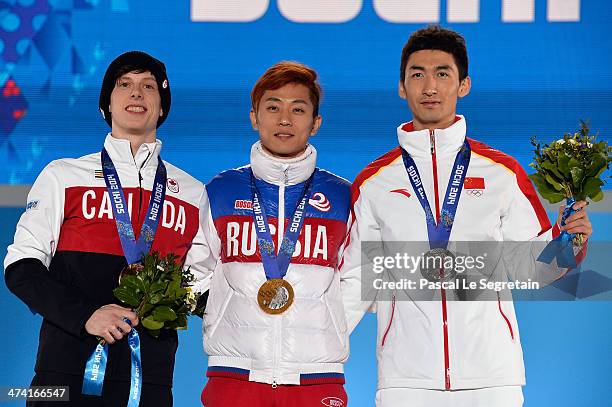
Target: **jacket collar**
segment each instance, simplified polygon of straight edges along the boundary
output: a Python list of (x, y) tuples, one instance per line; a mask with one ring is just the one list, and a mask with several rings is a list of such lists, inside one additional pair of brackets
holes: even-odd
[(315, 148), (309, 144), (303, 153), (297, 157), (288, 159), (281, 159), (273, 156), (266, 152), (259, 141), (251, 147), (250, 161), (252, 170), (256, 178), (272, 184), (285, 186), (298, 184), (307, 180), (315, 170), (317, 153)]
[(154, 143), (143, 143), (139, 148), (135, 156), (132, 156), (130, 141), (128, 140), (115, 138), (109, 132), (105, 140), (104, 145), (110, 157), (115, 165), (122, 164), (135, 165), (138, 170), (146, 166), (157, 166), (159, 156), (162, 145), (162, 141), (157, 139)]
[[(457, 115), (454, 123), (449, 127), (445, 129), (434, 129), (434, 135), (436, 152), (436, 156), (454, 155), (458, 152), (464, 142), (466, 134), (466, 124), (465, 119), (462, 115)], [(423, 158), (431, 156), (431, 150), (430, 131), (427, 129), (417, 131), (413, 131), (412, 122), (401, 124), (397, 129), (399, 145), (408, 152), (412, 156), (416, 158)]]

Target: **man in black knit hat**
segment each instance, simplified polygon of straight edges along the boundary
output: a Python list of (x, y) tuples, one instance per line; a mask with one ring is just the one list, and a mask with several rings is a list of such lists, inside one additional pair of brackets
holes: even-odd
[[(164, 64), (144, 52), (132, 51), (119, 56), (108, 66), (101, 89), (99, 109), (112, 130), (106, 137), (102, 151), (75, 159), (62, 159), (51, 162), (40, 174), (29, 193), (27, 207), (17, 226), (14, 242), (9, 248), (4, 262), (6, 286), (33, 310), (43, 316), (33, 386), (69, 386), (70, 406), (114, 406), (139, 405), (131, 399), (136, 389), (140, 397), (139, 406), (172, 406), (172, 379), (178, 339), (175, 331), (164, 331), (155, 339), (138, 325), (138, 316), (131, 310), (118, 305), (112, 290), (118, 286), (119, 273), (128, 265), (123, 248), (126, 237), (117, 226), (121, 208), (104, 180), (110, 167), (120, 182), (135, 238), (139, 238), (141, 228), (149, 219), (151, 190), (165, 186), (154, 239), (148, 248), (163, 255), (174, 253), (197, 278), (196, 291), (205, 292), (209, 284), (209, 271), (215, 267), (205, 262), (210, 258), (199, 222), (199, 211), (208, 208), (203, 185), (188, 174), (160, 159), (161, 141), (156, 138), (156, 130), (166, 119), (170, 110), (171, 94)], [(87, 386), (86, 364), (98, 342), (101, 337), (108, 343), (108, 358), (100, 396), (81, 394)], [(130, 347), (125, 338), (133, 326), (139, 332), (142, 368), (142, 384), (133, 385)], [(29, 401), (27, 406), (45, 406), (49, 401)]]

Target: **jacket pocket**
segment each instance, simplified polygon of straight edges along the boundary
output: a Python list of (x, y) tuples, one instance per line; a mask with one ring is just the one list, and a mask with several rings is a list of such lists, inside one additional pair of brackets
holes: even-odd
[(391, 305), (391, 309), (389, 321), (383, 335), (381, 342), (381, 347), (384, 347), (393, 322), (395, 310), (395, 295), (393, 295), (392, 298)]
[[(341, 318), (345, 318), (343, 312), (338, 315), (334, 311), (334, 307), (333, 309), (328, 301), (327, 294), (324, 294), (323, 298), (327, 309), (330, 315), (330, 317), (336, 333), (341, 344), (344, 346), (346, 342), (346, 325), (345, 321), (342, 321)], [(344, 322), (344, 324), (341, 323)]]
[(207, 334), (208, 338), (212, 338), (215, 332), (223, 318), (224, 315), (228, 307), (230, 301), (233, 296), (234, 292), (230, 287), (225, 298), (217, 316), (211, 324), (209, 329), (207, 330)]
[(502, 308), (500, 297), (498, 292), (497, 297), (498, 307), (501, 317), (504, 319), (508, 329), (509, 334), (511, 339), (514, 340), (514, 336), (513, 332), (512, 325), (509, 319), (505, 314)]

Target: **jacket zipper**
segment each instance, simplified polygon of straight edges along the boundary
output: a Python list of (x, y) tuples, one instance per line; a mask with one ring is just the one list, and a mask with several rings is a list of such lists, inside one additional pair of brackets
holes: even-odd
[(281, 329), (280, 325), (282, 316), (278, 315), (273, 317), (274, 321), (274, 330), (275, 328), (274, 336), (273, 359), (273, 367), (272, 382), (271, 387), (275, 389), (278, 387), (277, 380), (277, 373), (278, 355), (277, 348), (280, 347), (281, 340), (280, 335), (281, 337)]
[[(140, 224), (141, 211), (142, 207), (142, 184), (143, 178), (141, 172), (149, 158), (151, 154), (150, 151), (140, 168), (139, 169), (135, 161), (135, 156), (134, 158), (134, 162), (136, 166), (138, 171), (139, 189), (139, 198), (137, 215), (136, 220), (136, 225)], [(152, 189), (151, 194), (151, 198), (154, 192)]]
[(512, 340), (514, 340), (514, 338), (512, 326), (509, 319), (507, 317), (503, 311), (501, 306), (501, 302), (499, 292), (497, 294), (498, 308), (501, 315), (504, 319), (508, 327), (509, 332)]
[(389, 322), (387, 327), (384, 333), (381, 344), (381, 348), (385, 346), (386, 339), (391, 327), (394, 318), (395, 304), (395, 295), (393, 295), (392, 298), (391, 310), (391, 314)]
[(142, 184), (143, 178), (139, 168), (138, 172), (139, 186), (139, 198), (137, 216), (136, 221), (136, 225), (140, 224), (140, 220), (142, 205)]
[(284, 178), (283, 182), (279, 187), (278, 207), (277, 238), (277, 242), (276, 249), (278, 254), (283, 239), (285, 223), (285, 196), (284, 198), (285, 191), (285, 187), (288, 182), (288, 177), (287, 173), (288, 169), (285, 169), (284, 174)]
[[(444, 288), (441, 288), (441, 299), (443, 323), (444, 355), (444, 364), (445, 390), (451, 390), (450, 371), (449, 342), (447, 314), (446, 293)], [(430, 130), (430, 145), (432, 160), (432, 166), (434, 186), (434, 190), (436, 214), (436, 224), (439, 224), (440, 218), (440, 208), (438, 188), (437, 166), (437, 162), (435, 140), (435, 134), (434, 130)]]

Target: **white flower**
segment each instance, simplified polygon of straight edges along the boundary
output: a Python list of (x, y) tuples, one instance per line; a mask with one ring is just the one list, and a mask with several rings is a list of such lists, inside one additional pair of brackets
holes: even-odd
[[(564, 144), (566, 140), (564, 139), (560, 139), (555, 141), (550, 145), (562, 145)], [(570, 144), (574, 145), (579, 143), (574, 139), (572, 138), (568, 138), (567, 140)]]
[(186, 287), (187, 295), (187, 302), (191, 304), (191, 308), (190, 310), (192, 313), (195, 309), (197, 305), (197, 299), (198, 295), (197, 294), (192, 288), (193, 287)]

